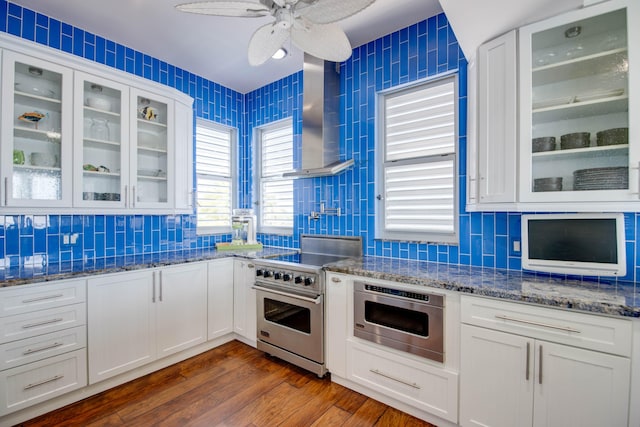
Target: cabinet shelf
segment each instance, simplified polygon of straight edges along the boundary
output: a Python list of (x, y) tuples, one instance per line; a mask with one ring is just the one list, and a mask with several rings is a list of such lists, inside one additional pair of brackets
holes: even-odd
[(621, 95), (592, 100), (588, 101), (576, 102), (536, 109), (533, 110), (533, 120), (535, 124), (547, 123), (565, 120), (610, 114), (621, 112), (628, 112), (628, 95)]
[(61, 167), (48, 167), (28, 165), (17, 165), (13, 165), (15, 171), (27, 173), (61, 173)]
[(115, 178), (119, 178), (121, 173), (106, 172), (92, 171), (88, 171), (84, 170), (82, 175), (94, 177)]
[(47, 142), (58, 144), (60, 143), (60, 133), (58, 132), (36, 129), (32, 128), (28, 128), (20, 126), (14, 126), (14, 136), (20, 138), (24, 138)]
[(140, 175), (139, 173), (138, 178), (140, 180), (153, 181), (157, 181), (161, 182), (163, 181), (167, 181), (167, 177), (165, 176), (160, 176)]
[(61, 105), (61, 100), (28, 93), (24, 92), (16, 91), (14, 93), (17, 98), (22, 98), (28, 102), (28, 100), (43, 102), (55, 105)]
[(140, 128), (144, 128), (146, 127), (151, 129), (156, 128), (162, 128), (166, 129), (168, 126), (164, 123), (159, 122), (151, 121), (144, 119), (138, 118), (137, 120)]
[(539, 67), (532, 69), (532, 82), (534, 86), (562, 82), (573, 79), (607, 73), (612, 71), (612, 64), (624, 61), (627, 57), (627, 48), (619, 48), (584, 56)]
[(534, 153), (532, 153), (532, 157), (534, 160), (547, 160), (551, 158), (558, 159), (572, 159), (591, 158), (614, 155), (628, 150), (629, 146), (628, 144), (618, 144), (620, 145), (603, 146), (580, 148), (576, 149), (558, 150)]
[(84, 108), (85, 112), (90, 113), (86, 115), (89, 117), (97, 115), (101, 115), (118, 118), (119, 118), (121, 114), (105, 110), (94, 108), (95, 107), (84, 106)]
[(166, 149), (162, 149), (151, 147), (139, 146), (138, 149), (138, 151), (144, 152), (159, 153), (163, 154), (167, 154), (167, 150)]
[(84, 138), (84, 148), (93, 148), (104, 149), (112, 151), (116, 151), (120, 150), (121, 146), (120, 142), (102, 140), (90, 138)]

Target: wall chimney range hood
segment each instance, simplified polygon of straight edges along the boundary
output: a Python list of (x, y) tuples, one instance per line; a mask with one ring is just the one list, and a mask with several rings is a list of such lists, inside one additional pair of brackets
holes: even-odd
[(296, 178), (309, 178), (336, 175), (354, 164), (353, 160), (339, 161), (340, 91), (340, 81), (336, 63), (327, 61), (305, 54), (303, 72), (303, 95), (301, 163), (301, 168), (291, 172), (283, 173), (283, 177)]

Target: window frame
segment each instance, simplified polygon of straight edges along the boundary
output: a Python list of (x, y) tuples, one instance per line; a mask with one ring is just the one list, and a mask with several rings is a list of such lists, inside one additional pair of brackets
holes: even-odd
[[(460, 111), (459, 88), (459, 76), (457, 71), (446, 73), (431, 78), (393, 87), (383, 91), (378, 92), (376, 103), (376, 173), (375, 192), (376, 196), (375, 205), (375, 238), (381, 240), (407, 241), (429, 243), (459, 244), (459, 232), (460, 180), (459, 176), (460, 166), (460, 140), (459, 129)], [(431, 232), (408, 232), (386, 229), (385, 224), (386, 217), (384, 196), (386, 187), (385, 174), (387, 167), (394, 165), (398, 166), (402, 165), (423, 164), (449, 160), (453, 161), (453, 232), (449, 233)], [(449, 83), (453, 83), (454, 119), (454, 152), (447, 154), (426, 155), (424, 156), (386, 162), (386, 121), (385, 100), (391, 97)]]
[[(231, 233), (231, 222), (232, 210), (237, 204), (237, 183), (238, 165), (237, 161), (238, 157), (238, 129), (234, 127), (225, 125), (203, 118), (196, 118), (196, 126), (194, 131), (195, 137), (194, 156), (195, 202), (196, 230), (196, 235), (201, 235), (222, 234)], [(199, 213), (198, 192), (199, 194), (198, 182), (200, 176), (205, 176), (230, 182), (230, 201), (229, 221), (227, 226), (200, 226)], [(229, 134), (230, 164), (230, 176), (226, 176), (214, 174), (206, 174), (198, 173), (198, 152), (197, 148), (198, 128), (204, 128)]]
[[(257, 232), (265, 234), (273, 234), (290, 236), (293, 235), (295, 214), (294, 179), (281, 176), (263, 177), (262, 165), (263, 149), (263, 135), (265, 131), (270, 131), (280, 129), (287, 127), (291, 130), (291, 162), (293, 170), (294, 158), (293, 138), (294, 139), (293, 121), (292, 116), (284, 119), (279, 120), (260, 126), (254, 128), (253, 136), (254, 144), (254, 171), (253, 190), (255, 211), (257, 220)], [(262, 185), (266, 181), (274, 182), (281, 181), (290, 181), (292, 184), (292, 198), (291, 227), (282, 227), (265, 225), (263, 220)]]

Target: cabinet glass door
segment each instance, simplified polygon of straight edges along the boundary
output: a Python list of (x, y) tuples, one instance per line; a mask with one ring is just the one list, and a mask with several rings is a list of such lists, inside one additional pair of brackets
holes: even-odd
[(172, 187), (169, 180), (172, 172), (169, 161), (172, 148), (171, 123), (168, 118), (173, 116), (172, 104), (170, 100), (155, 96), (138, 93), (131, 98), (135, 101), (135, 115), (132, 139), (136, 143), (131, 156), (132, 163), (131, 167), (134, 172), (132, 192), (132, 207), (161, 207), (169, 205), (172, 201), (171, 195)]
[(113, 82), (78, 73), (76, 80), (75, 104), (77, 111), (78, 121), (75, 128), (78, 140), (82, 142), (76, 152), (76, 182), (80, 182), (81, 193), (76, 194), (76, 204), (91, 206), (124, 206), (128, 179), (128, 167), (123, 154), (128, 152), (128, 89)]
[(3, 92), (3, 151), (5, 156), (3, 172), (5, 204), (20, 206), (67, 206), (71, 204), (71, 187), (69, 167), (72, 161), (71, 138), (71, 71), (43, 61), (5, 51), (3, 59)]
[(629, 196), (630, 147), (629, 142), (629, 66), (627, 20), (627, 9), (606, 10), (607, 5), (580, 10), (578, 14), (568, 15), (576, 20), (557, 19), (525, 27), (521, 33), (521, 52), (523, 76), (521, 90), (523, 116), (522, 120), (523, 180), (523, 194), (535, 200), (581, 201), (623, 199)]

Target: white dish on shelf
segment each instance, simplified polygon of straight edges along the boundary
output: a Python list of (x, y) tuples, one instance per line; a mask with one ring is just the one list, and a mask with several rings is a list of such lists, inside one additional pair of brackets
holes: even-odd
[(53, 90), (46, 88), (19, 82), (16, 82), (14, 86), (16, 91), (29, 94), (34, 95), (40, 96), (48, 98), (53, 98), (55, 94)]
[(109, 111), (111, 110), (111, 102), (108, 100), (101, 98), (92, 96), (87, 98), (87, 105), (90, 107), (95, 108), (100, 110)]

